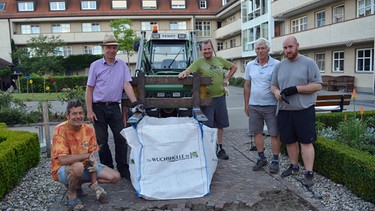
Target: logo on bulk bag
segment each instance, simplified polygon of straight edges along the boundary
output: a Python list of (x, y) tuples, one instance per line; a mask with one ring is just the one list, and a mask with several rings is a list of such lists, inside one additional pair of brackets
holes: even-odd
[(148, 162), (175, 162), (185, 160), (191, 159), (198, 158), (198, 152), (194, 151), (196, 152), (191, 152), (187, 154), (182, 154), (178, 155), (168, 156), (154, 157), (150, 159), (147, 159)]

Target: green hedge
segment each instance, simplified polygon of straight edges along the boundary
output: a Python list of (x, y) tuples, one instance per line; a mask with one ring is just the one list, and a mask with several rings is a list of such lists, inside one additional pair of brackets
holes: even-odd
[[(318, 137), (318, 141), (314, 144), (315, 148), (315, 155), (314, 170), (335, 182), (345, 185), (347, 188), (360, 197), (365, 200), (375, 203), (375, 156), (350, 147), (342, 143), (336, 141), (328, 140), (322, 137)], [(333, 129), (337, 129), (338, 124), (346, 119), (355, 117), (358, 119), (363, 118), (364, 120), (375, 115), (375, 111), (367, 111), (361, 116), (358, 110), (357, 112), (344, 112), (322, 113), (316, 113), (316, 121), (322, 122), (327, 127), (332, 127)]]
[[(30, 76), (30, 80), (32, 80), (32, 84), (29, 83), (31, 82), (25, 78), (27, 77), (20, 77), (21, 92), (24, 93), (28, 92), (29, 93), (40, 93), (49, 92), (44, 88), (48, 86), (50, 87), (49, 93), (50, 92), (60, 92), (64, 89), (68, 88), (72, 89), (78, 86), (83, 87), (87, 86), (86, 85), (88, 76), (49, 76), (45, 78), (34, 74)], [(53, 78), (53, 83), (51, 83), (51, 78)]]
[(233, 77), (229, 80), (229, 84), (232, 86), (240, 87), (244, 87), (244, 82), (245, 82), (244, 78), (240, 77), (237, 78)]
[[(333, 128), (333, 129), (337, 129), (338, 124), (345, 119), (345, 116), (348, 118), (346, 119), (353, 118), (355, 115), (357, 119), (362, 118), (358, 110), (356, 113), (352, 112), (343, 112), (323, 113), (317, 113), (316, 116), (316, 121), (322, 122), (323, 123), (327, 126), (329, 126)], [(365, 119), (367, 118), (375, 115), (375, 111), (365, 111), (363, 115), (363, 119)], [(359, 110), (359, 105), (358, 108)]]
[(13, 189), (21, 180), (25, 175), (27, 171), (38, 164), (40, 159), (40, 145), (38, 135), (34, 133), (23, 131), (16, 131), (8, 130), (4, 123), (0, 123), (0, 133), (3, 138), (3, 140), (0, 144), (0, 198)]
[(354, 193), (363, 199), (370, 202), (375, 203), (375, 157), (367, 153), (351, 148), (336, 141), (327, 140), (322, 137), (318, 137), (318, 141), (314, 144), (315, 148), (315, 157), (314, 170), (334, 181), (343, 184)]

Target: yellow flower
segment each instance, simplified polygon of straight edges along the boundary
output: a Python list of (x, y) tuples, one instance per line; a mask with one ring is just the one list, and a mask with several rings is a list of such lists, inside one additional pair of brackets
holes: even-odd
[(46, 86), (46, 90), (49, 91), (50, 89), (50, 87), (48, 86)]
[(30, 79), (29, 83), (32, 84), (33, 82), (34, 81)]

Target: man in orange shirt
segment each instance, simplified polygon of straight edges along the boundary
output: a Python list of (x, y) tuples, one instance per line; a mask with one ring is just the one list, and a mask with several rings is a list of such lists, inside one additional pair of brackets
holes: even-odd
[(84, 111), (82, 103), (78, 100), (73, 100), (68, 102), (66, 113), (67, 121), (60, 124), (55, 127), (53, 135), (51, 155), (52, 157), (52, 175), (53, 179), (65, 185), (68, 189), (68, 203), (69, 209), (79, 210), (85, 208), (79, 198), (88, 195), (82, 189), (82, 183), (90, 183), (89, 187), (94, 191), (98, 200), (102, 203), (108, 203), (107, 194), (102, 187), (99, 186), (98, 183), (117, 183), (121, 178), (119, 172), (108, 167), (102, 164), (97, 164), (94, 153), (99, 150), (96, 140), (95, 132), (93, 127), (84, 123)]

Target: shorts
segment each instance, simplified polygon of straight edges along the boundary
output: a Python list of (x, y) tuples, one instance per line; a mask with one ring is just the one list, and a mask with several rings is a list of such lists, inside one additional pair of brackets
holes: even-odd
[(297, 142), (305, 144), (314, 143), (317, 137), (315, 129), (315, 110), (314, 105), (306, 109), (293, 111), (280, 110), (278, 116), (278, 124), (281, 142), (287, 144), (291, 144)]
[(211, 128), (222, 128), (229, 127), (229, 120), (225, 96), (220, 96), (222, 97), (212, 98), (212, 105), (201, 107), (202, 112), (204, 113), (208, 120), (203, 124)]
[[(68, 181), (67, 176), (68, 176), (65, 170), (66, 170), (66, 166), (61, 166), (58, 170), (58, 181), (63, 184), (66, 185), (68, 185)], [(86, 170), (84, 170), (84, 175), (83, 173), (82, 181), (90, 181), (90, 176), (88, 171)], [(98, 176), (98, 174), (102, 171), (105, 166), (104, 164), (98, 164), (98, 168), (96, 174), (97, 178)]]
[(250, 105), (249, 126), (249, 134), (256, 134), (263, 133), (264, 131), (264, 123), (265, 121), (267, 127), (268, 133), (271, 136), (277, 136), (279, 135), (277, 122), (277, 118), (275, 114), (276, 112), (276, 106), (264, 106)]

